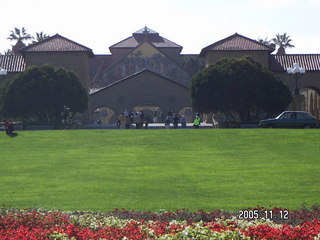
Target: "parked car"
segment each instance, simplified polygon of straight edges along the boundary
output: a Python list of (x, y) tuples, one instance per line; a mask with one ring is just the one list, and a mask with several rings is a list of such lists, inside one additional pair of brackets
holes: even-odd
[(269, 128), (315, 128), (320, 126), (320, 121), (308, 113), (307, 112), (299, 111), (285, 111), (275, 118), (268, 119), (260, 121), (259, 127)]

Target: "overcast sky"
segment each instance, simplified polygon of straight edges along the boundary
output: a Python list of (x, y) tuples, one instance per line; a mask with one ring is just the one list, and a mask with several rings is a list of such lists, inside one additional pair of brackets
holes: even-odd
[(109, 54), (109, 47), (114, 44), (132, 35), (132, 33), (146, 26), (157, 32), (162, 36), (182, 46), (185, 54), (199, 54), (201, 49), (213, 43), (229, 36), (236, 32), (252, 39), (265, 38), (271, 39), (278, 33), (287, 33), (291, 38), (295, 48), (286, 51), (289, 53), (320, 53), (320, 0), (188, 0), (90, 0), (57, 0), (53, 1), (39, 0), (0, 0), (0, 7), (1, 25), (0, 32), (0, 52), (2, 53), (14, 43), (6, 39), (15, 26), (19, 28), (25, 27), (31, 35), (41, 31), (50, 35), (59, 34), (92, 49), (95, 54)]

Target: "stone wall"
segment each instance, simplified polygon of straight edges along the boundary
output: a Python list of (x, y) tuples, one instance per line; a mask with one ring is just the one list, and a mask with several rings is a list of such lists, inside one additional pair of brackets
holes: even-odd
[(46, 64), (51, 64), (51, 65), (65, 68), (66, 70), (73, 71), (78, 77), (80, 82), (84, 88), (89, 89), (89, 63), (88, 54), (83, 52), (27, 52), (25, 54), (25, 60), (27, 64), (27, 67), (33, 65), (40, 66)]

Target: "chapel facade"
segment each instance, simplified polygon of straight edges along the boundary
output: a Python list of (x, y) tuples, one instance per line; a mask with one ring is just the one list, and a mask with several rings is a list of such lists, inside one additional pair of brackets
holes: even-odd
[(87, 89), (89, 98), (89, 110), (82, 116), (84, 123), (99, 119), (103, 124), (115, 123), (120, 113), (127, 111), (143, 111), (151, 117), (154, 113), (166, 115), (168, 111), (186, 115), (190, 122), (194, 115), (191, 107), (190, 86), (192, 76), (209, 64), (213, 64), (220, 59), (227, 57), (231, 58), (245, 56), (249, 56), (254, 60), (259, 62), (278, 76), (291, 90), (295, 87), (292, 77), (285, 71), (296, 63), (305, 68), (306, 72), (299, 81), (299, 86), (300, 93), (303, 97), (300, 107), (320, 119), (320, 54), (287, 54), (283, 51), (273, 55), (274, 47), (259, 42), (236, 33), (228, 37), (203, 48), (199, 54), (180, 54), (183, 47), (163, 37), (159, 33), (145, 26), (125, 39), (109, 47), (111, 54), (99, 55), (94, 55), (91, 49), (57, 34), (40, 42), (25, 46), (20, 43), (15, 46), (15, 55), (0, 56), (0, 67), (7, 70), (8, 74), (0, 77), (0, 85), (12, 79), (18, 73), (24, 71), (26, 67), (33, 65), (51, 64), (55, 66), (60, 66), (72, 71), (77, 75), (82, 85)]

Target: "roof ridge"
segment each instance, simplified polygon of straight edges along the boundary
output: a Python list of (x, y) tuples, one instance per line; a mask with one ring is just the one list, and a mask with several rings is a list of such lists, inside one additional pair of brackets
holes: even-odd
[(155, 42), (153, 38), (149, 38), (152, 40), (147, 41), (151, 43), (158, 48), (180, 48), (182, 49), (183, 47), (168, 39), (163, 37), (157, 32), (148, 28), (147, 29), (151, 30), (153, 32), (151, 33), (137, 33), (145, 29), (145, 28), (141, 29), (136, 32), (132, 33), (132, 35), (110, 46), (109, 49), (110, 51), (115, 48), (121, 48), (128, 49), (135, 48), (141, 42), (143, 42), (142, 36), (144, 35), (148, 36), (148, 35), (152, 36), (156, 36), (157, 39), (159, 39), (163, 40), (163, 45), (161, 46), (156, 46), (156, 45), (160, 43), (156, 41)]
[(162, 78), (163, 78), (168, 81), (172, 83), (188, 89), (190, 89), (189, 87), (173, 80), (154, 71), (150, 69), (146, 68), (142, 69), (142, 70), (127, 76), (119, 80), (101, 88), (95, 92), (91, 93), (90, 95), (96, 94), (97, 93), (101, 91), (111, 87), (122, 82), (127, 80), (132, 77), (136, 76), (143, 73), (144, 72), (149, 72)]
[(116, 43), (109, 47), (109, 49), (114, 47), (114, 46), (119, 44), (120, 43), (125, 41), (133, 37), (134, 36), (129, 36), (131, 37), (128, 37)]
[(252, 39), (243, 35), (236, 33), (234, 34), (236, 35), (246, 39), (250, 41), (252, 41), (264, 47), (266, 47), (273, 51), (275, 50), (274, 48), (270, 46), (260, 42), (254, 39)]
[[(236, 32), (236, 33), (229, 36), (214, 43), (202, 49), (200, 53), (200, 56), (203, 56), (206, 51), (210, 51), (210, 49), (216, 46), (218, 46), (226, 42), (235, 38), (235, 37), (239, 37), (251, 42), (252, 42), (265, 48), (266, 50), (264, 51), (269, 51), (270, 53), (274, 51), (274, 47), (273, 49), (272, 47), (259, 42), (258, 41), (247, 37), (240, 34)], [(241, 51), (240, 49), (238, 50), (234, 50), (237, 51)], [(228, 51), (233, 51), (229, 49), (228, 49)]]
[(275, 56), (279, 57), (284, 56), (308, 56), (308, 55), (312, 56), (316, 55), (320, 55), (320, 53), (305, 53), (299, 54), (301, 53), (294, 54), (295, 53), (291, 54), (286, 54), (280, 55), (272, 54), (269, 56)]
[[(63, 36), (57, 33), (56, 34), (45, 39), (41, 41), (33, 43), (23, 48), (19, 49), (19, 52), (24, 53), (22, 52), (26, 52), (31, 49), (35, 47), (40, 46), (55, 39), (59, 39), (59, 38), (70, 43), (79, 47), (86, 52), (89, 52), (89, 55), (92, 56), (94, 55), (91, 48), (89, 48), (81, 44)], [(38, 52), (42, 52), (41, 50)]]
[(55, 36), (63, 38), (63, 39), (73, 43), (82, 47), (86, 49), (87, 49), (87, 50), (92, 52), (92, 49), (85, 46), (81, 44), (70, 39), (58, 34), (58, 32)]
[(54, 38), (58, 37), (56, 36), (61, 36), (58, 33), (54, 35), (44, 39), (38, 42), (35, 42), (28, 45), (20, 49), (19, 48), (19, 52), (23, 52), (35, 46), (51, 40)]

